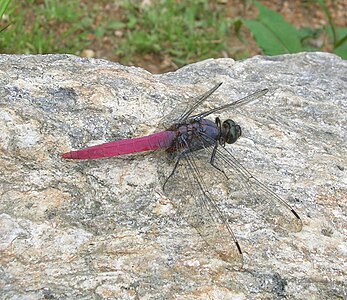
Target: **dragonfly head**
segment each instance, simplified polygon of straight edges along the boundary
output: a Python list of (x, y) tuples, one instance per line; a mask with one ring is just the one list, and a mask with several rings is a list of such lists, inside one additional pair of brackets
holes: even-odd
[(227, 119), (227, 120), (223, 122), (222, 127), (221, 138), (224, 143), (226, 142), (226, 143), (230, 144), (235, 143), (237, 139), (241, 136), (241, 127), (234, 122), (233, 120), (229, 119)]

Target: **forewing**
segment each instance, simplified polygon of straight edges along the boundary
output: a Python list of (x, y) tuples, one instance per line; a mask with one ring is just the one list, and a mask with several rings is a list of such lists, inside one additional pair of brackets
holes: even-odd
[(214, 86), (214, 87), (195, 99), (195, 101), (191, 101), (194, 103), (191, 106), (186, 109), (180, 117), (178, 121), (178, 123), (185, 123), (186, 121), (197, 108), (209, 97), (223, 84), (221, 83), (219, 83)]
[[(223, 83), (218, 83), (212, 88), (203, 94), (189, 100), (187, 105), (183, 104), (178, 104), (171, 113), (164, 117), (160, 122), (165, 128), (169, 128), (173, 124), (179, 124), (186, 123), (188, 119), (199, 119), (204, 118), (209, 115), (213, 113), (228, 109), (232, 109), (240, 107), (256, 100), (265, 95), (268, 91), (268, 89), (259, 90), (245, 97), (222, 106), (220, 106), (210, 110), (198, 113), (197, 112), (202, 103), (208, 99)], [(173, 116), (178, 116), (176, 118)]]
[(188, 153), (182, 157), (174, 173), (168, 180), (165, 185), (164, 191), (173, 202), (178, 212), (191, 226), (195, 228), (200, 235), (211, 248), (225, 261), (238, 268), (242, 267), (242, 253), (240, 247), (228, 222), (226, 217), (221, 210), (218, 202), (207, 187), (206, 182), (211, 186), (211, 181), (215, 182), (214, 187), (218, 184), (220, 173), (213, 168), (208, 162), (208, 157), (203, 157), (204, 150)]
[(187, 103), (178, 103), (172, 111), (159, 122), (164, 125), (165, 129), (166, 128), (170, 127), (173, 123), (178, 124), (185, 123), (185, 122), (193, 112), (195, 112), (203, 102), (209, 98), (222, 84), (223, 83), (218, 83), (212, 88), (206, 92), (202, 94), (187, 100), (186, 99)]
[(213, 113), (222, 111), (223, 110), (232, 108), (234, 109), (242, 106), (259, 99), (261, 97), (265, 95), (268, 91), (268, 89), (261, 89), (263, 90), (259, 90), (240, 99), (222, 106), (197, 114), (193, 116), (190, 117), (197, 119), (195, 118), (201, 119), (199, 118), (204, 118)]
[[(287, 202), (272, 191), (257, 179), (239, 163), (235, 157), (226, 149), (222, 147), (219, 147), (216, 153), (214, 163), (215, 166), (222, 171), (229, 180), (230, 187), (234, 185), (237, 180), (247, 193), (248, 198), (244, 199), (244, 204), (250, 207), (256, 211), (268, 222), (281, 229), (289, 230), (297, 232), (302, 230), (302, 222), (299, 216), (296, 212)], [(212, 153), (211, 149), (208, 149), (210, 153)]]

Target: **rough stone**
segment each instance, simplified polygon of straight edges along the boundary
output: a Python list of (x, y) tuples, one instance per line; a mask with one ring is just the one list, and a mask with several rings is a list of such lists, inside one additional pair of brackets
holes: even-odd
[[(304, 53), (271, 57), (259, 56), (239, 62), (229, 59), (209, 59), (167, 74), (153, 75), (139, 68), (127, 67), (107, 61), (64, 55), (26, 56), (0, 55), (0, 168), (1, 172), (0, 225), (0, 298), (7, 299), (250, 299), (346, 299), (347, 216), (347, 147), (346, 143), (347, 103), (347, 62), (333, 55), (324, 53)], [(233, 270), (207, 246), (196, 231), (182, 219), (168, 197), (162, 193), (157, 171), (158, 162), (165, 152), (150, 152), (94, 161), (64, 161), (59, 157), (63, 152), (109, 141), (154, 133), (179, 115), (169, 114), (189, 104), (191, 98), (204, 92), (219, 82), (224, 83), (202, 108), (215, 107), (240, 98), (258, 89), (269, 88), (270, 93), (258, 101), (235, 110), (222, 112), (221, 119), (230, 117), (242, 126), (243, 135), (235, 145), (228, 146), (247, 169), (295, 208), (303, 220), (303, 229), (299, 232), (277, 232), (252, 209), (233, 199), (223, 209), (244, 252), (244, 267), (240, 270)]]

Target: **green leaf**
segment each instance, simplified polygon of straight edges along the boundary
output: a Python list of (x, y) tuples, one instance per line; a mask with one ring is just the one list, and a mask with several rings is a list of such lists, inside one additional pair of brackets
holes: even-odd
[(95, 33), (96, 37), (103, 37), (105, 35), (105, 31), (106, 31), (104, 27), (98, 27), (95, 29)]
[(337, 55), (338, 55), (342, 58), (346, 60), (347, 60), (347, 43), (345, 43), (339, 46), (340, 47), (335, 48), (333, 52)]
[(1, 0), (0, 3), (0, 18), (1, 18), (7, 9), (8, 6), (11, 1), (12, 0)]
[(339, 39), (337, 42), (333, 52), (338, 55), (344, 59), (347, 59), (347, 28), (345, 27), (341, 28), (337, 28), (337, 34), (339, 38)]
[(303, 47), (301, 45), (298, 31), (289, 23), (285, 21), (281, 15), (267, 8), (255, 0), (255, 4), (259, 10), (259, 14), (256, 20), (248, 20), (244, 21), (246, 25), (253, 34), (257, 42), (267, 55), (276, 55), (286, 53), (294, 53), (303, 51)]
[(335, 48), (337, 48), (341, 46), (343, 44), (347, 42), (347, 35), (344, 36), (344, 37), (339, 40), (338, 41)]
[(297, 30), (298, 34), (298, 35), (301, 40), (305, 40), (309, 38), (316, 38), (322, 33), (322, 29), (316, 29), (312, 28), (304, 27)]
[(243, 40), (242, 37), (241, 32), (241, 28), (243, 23), (241, 19), (236, 19), (233, 23), (235, 33), (237, 37), (241, 40)]
[(109, 29), (116, 30), (122, 29), (126, 27), (126, 24), (120, 21), (114, 20), (110, 20), (110, 22), (108, 22), (107, 26)]
[[(338, 48), (339, 47), (346, 42), (347, 36), (347, 27), (337, 27), (335, 33), (336, 31), (336, 43), (334, 46), (334, 48)], [(327, 27), (326, 32), (328, 33), (329, 37), (333, 39), (333, 32), (331, 26)]]
[(245, 24), (253, 34), (258, 44), (263, 50), (266, 55), (279, 55), (284, 53), (288, 53), (287, 49), (286, 49), (275, 35), (262, 23), (256, 20), (245, 20), (244, 22)]
[(135, 16), (131, 15), (128, 17), (128, 21), (127, 26), (129, 29), (134, 29), (137, 23), (137, 18)]

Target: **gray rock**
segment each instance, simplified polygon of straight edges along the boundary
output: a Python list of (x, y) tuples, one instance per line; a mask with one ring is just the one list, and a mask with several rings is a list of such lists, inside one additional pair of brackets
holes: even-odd
[[(346, 299), (347, 216), (346, 136), (347, 110), (347, 63), (336, 56), (324, 53), (303, 53), (271, 57), (257, 57), (238, 62), (228, 59), (211, 59), (190, 65), (172, 73), (153, 75), (139, 68), (125, 66), (101, 60), (85, 59), (67, 55), (26, 56), (0, 55), (0, 139), (1, 163), (0, 236), (0, 298), (5, 299), (173, 299)], [(92, 161), (67, 161), (60, 158), (61, 153), (108, 141), (151, 134), (178, 115), (162, 118), (174, 109), (178, 111), (190, 102), (190, 97), (201, 94), (219, 82), (225, 82), (204, 105), (204, 109), (224, 104), (267, 86), (271, 92), (258, 101), (238, 109), (221, 113), (222, 120), (230, 117), (242, 126), (243, 135), (236, 144), (228, 146), (241, 163), (258, 178), (295, 208), (303, 220), (302, 232), (277, 231), (263, 220), (262, 216), (235, 198), (224, 204), (222, 210), (229, 219), (244, 253), (244, 269), (234, 270), (203, 242), (199, 234), (180, 217), (170, 199), (162, 193), (157, 168), (165, 152), (150, 152)]]

